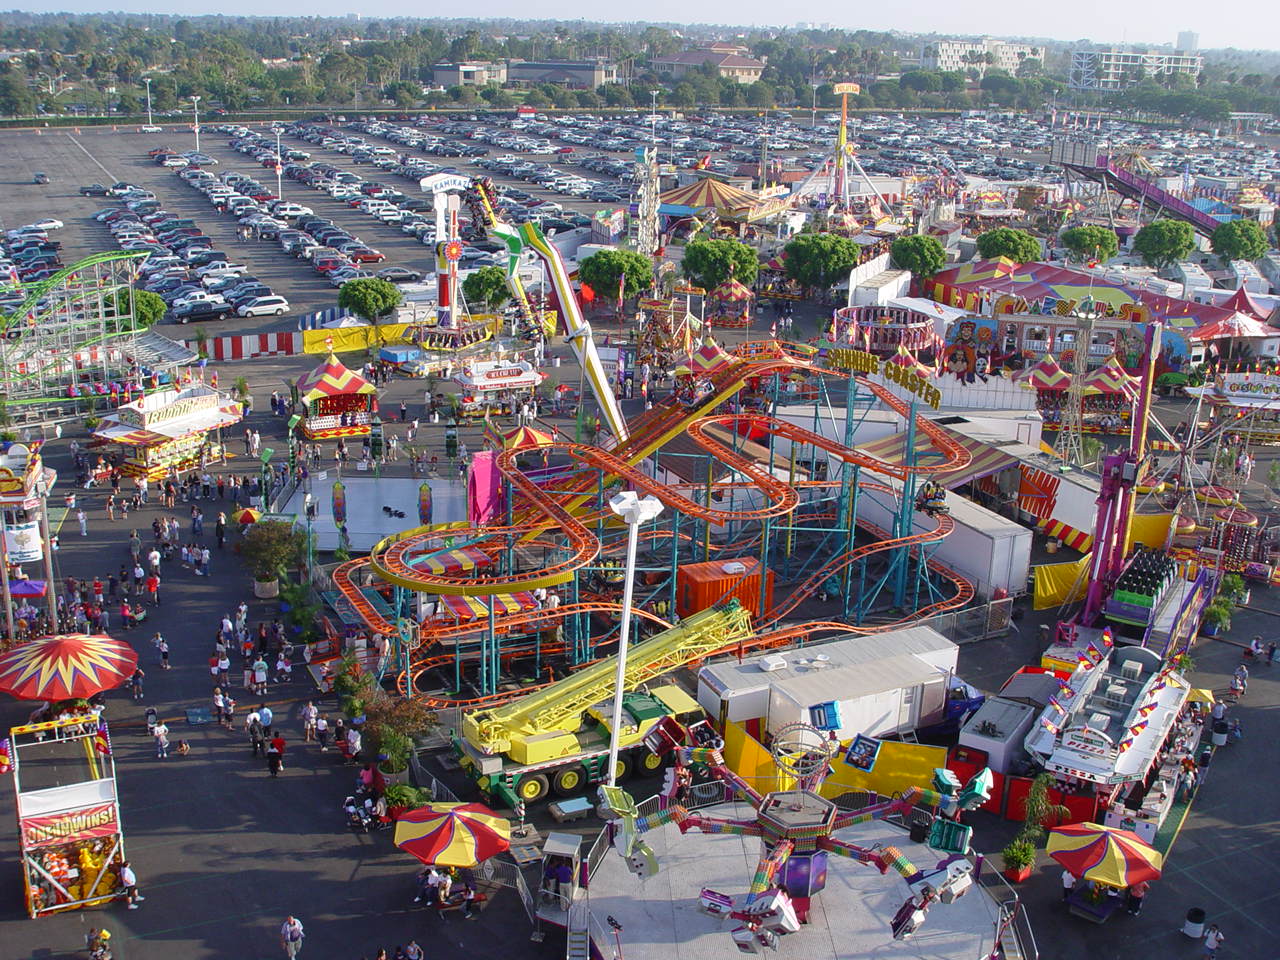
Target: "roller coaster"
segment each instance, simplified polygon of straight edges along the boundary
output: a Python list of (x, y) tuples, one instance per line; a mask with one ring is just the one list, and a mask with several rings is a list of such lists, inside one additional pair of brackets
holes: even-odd
[[(404, 692), (423, 690), (427, 675), (454, 673), (453, 694), (426, 694), (436, 707), (490, 708), (541, 687), (542, 662), (561, 656), (578, 669), (596, 661), (616, 631), (611, 622), (622, 612), (615, 598), (586, 589), (586, 577), (605, 556), (621, 551), (622, 532), (604, 502), (618, 486), (651, 494), (666, 506), (671, 526), (655, 525), (641, 535), (656, 554), (668, 549), (673, 562), (683, 552), (712, 550), (712, 529), (753, 527), (755, 534), (714, 545), (720, 557), (777, 553), (779, 524), (793, 523), (799, 532), (829, 524), (841, 542), (756, 623), (754, 632), (709, 649), (702, 643), (690, 645), (685, 663), (727, 652), (744, 653), (810, 641), (820, 635), (878, 633), (968, 604), (974, 596), (973, 585), (929, 556), (929, 548), (950, 534), (954, 522), (944, 512), (934, 517), (932, 530), (914, 531), (911, 498), (915, 480), (967, 465), (970, 455), (953, 437), (884, 385), (857, 374), (820, 365), (800, 346), (766, 340), (744, 344), (706, 375), (709, 388), (692, 404), (669, 397), (630, 422), (627, 437), (608, 448), (561, 441), (541, 450), (573, 464), (552, 484), (521, 469), (522, 450), (501, 451), (495, 464), (508, 493), (504, 523), (421, 526), (387, 537), (366, 557), (342, 563), (333, 574), (334, 585), (370, 631), (399, 639), (399, 686)], [(904, 418), (939, 451), (927, 464), (889, 462), (776, 416), (722, 410), (748, 382), (796, 373), (844, 381), (850, 410), (858, 393)], [(452, 623), (418, 619), (409, 612), (417, 595), (489, 598), (549, 587), (568, 593), (560, 607), (490, 615), (487, 621)], [(838, 480), (784, 479), (738, 448), (713, 439), (710, 430), (749, 431), (828, 455), (845, 475)], [(686, 434), (708, 457), (729, 469), (731, 479), (704, 484), (670, 483), (640, 468), (646, 460), (678, 434)], [(785, 623), (806, 599), (830, 587), (846, 596), (842, 618), (799, 624)], [(421, 563), (447, 543), (480, 549), (488, 562), (464, 573), (428, 569)], [(899, 501), (902, 522), (889, 532), (856, 517), (856, 497), (871, 493)], [(379, 611), (361, 589), (370, 580), (392, 585), (394, 617)], [(517, 692), (499, 692), (496, 680), (514, 664), (536, 664)], [(635, 611), (639, 620), (666, 630), (667, 619), (642, 604)], [(889, 611), (873, 609), (875, 595), (887, 584), (896, 596)], [(463, 670), (478, 669), (478, 680), (466, 691)], [(604, 635), (591, 638), (591, 619), (604, 621)], [(820, 509), (823, 498), (836, 498), (835, 510)], [(731, 501), (745, 493), (750, 501), (739, 506)], [(715, 503), (731, 493), (728, 507)], [(915, 596), (901, 587), (914, 582)], [(882, 572), (871, 566), (887, 559)]]

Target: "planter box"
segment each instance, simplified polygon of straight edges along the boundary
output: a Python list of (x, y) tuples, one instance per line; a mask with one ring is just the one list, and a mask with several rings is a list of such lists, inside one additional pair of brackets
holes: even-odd
[(279, 580), (265, 581), (260, 581), (254, 580), (254, 597), (262, 599), (276, 598), (279, 594)]
[(1029, 865), (1018, 870), (1006, 869), (1002, 871), (1003, 876), (1013, 884), (1019, 884), (1026, 881), (1029, 877), (1033, 868)]
[(377, 769), (384, 779), (387, 786), (400, 783), (408, 783), (409, 779), (409, 770), (407, 766), (404, 770), (398, 773), (389, 773), (380, 766)]

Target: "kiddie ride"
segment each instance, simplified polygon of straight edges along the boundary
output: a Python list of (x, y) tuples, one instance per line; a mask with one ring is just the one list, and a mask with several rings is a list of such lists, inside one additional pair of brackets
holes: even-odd
[[(905, 880), (911, 892), (890, 922), (894, 939), (906, 939), (919, 929), (933, 903), (952, 904), (973, 885), (973, 866), (967, 858), (972, 828), (959, 822), (960, 812), (974, 810), (989, 798), (993, 777), (985, 768), (963, 787), (949, 770), (935, 771), (934, 789), (911, 787), (904, 795), (849, 813), (819, 794), (840, 745), (812, 726), (796, 722), (779, 730), (770, 748), (779, 770), (795, 783), (792, 787), (761, 795), (724, 764), (721, 741), (699, 746), (697, 733), (666, 717), (645, 736), (646, 747), (656, 755), (674, 757), (674, 766), (667, 769), (658, 812), (641, 817), (631, 796), (619, 787), (601, 786), (601, 802), (613, 813), (613, 845), (636, 875), (647, 879), (659, 870), (653, 851), (641, 838), (643, 833), (673, 822), (679, 830), (760, 838), (763, 849), (746, 896), (741, 900), (705, 887), (698, 900), (701, 913), (738, 922), (731, 935), (740, 953), (759, 953), (763, 947), (776, 948), (781, 936), (797, 932), (808, 917), (811, 898), (826, 886), (829, 856), (843, 857), (876, 867), (883, 875), (892, 869)], [(842, 829), (896, 815), (908, 818), (920, 806), (936, 810), (926, 838), (929, 847), (945, 855), (930, 869), (918, 869), (893, 845), (867, 848), (834, 836)], [(679, 801), (697, 768), (720, 780), (734, 797), (754, 808), (754, 816), (736, 819), (692, 813)]]

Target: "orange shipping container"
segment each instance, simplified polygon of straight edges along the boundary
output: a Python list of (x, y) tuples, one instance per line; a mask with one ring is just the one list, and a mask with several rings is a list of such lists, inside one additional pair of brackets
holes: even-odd
[(767, 570), (767, 584), (765, 592), (765, 609), (761, 611), (761, 562), (754, 557), (679, 565), (677, 572), (677, 614), (682, 618), (735, 598), (752, 614), (753, 622), (766, 615), (772, 607), (772, 596), (775, 583), (775, 573), (771, 570)]

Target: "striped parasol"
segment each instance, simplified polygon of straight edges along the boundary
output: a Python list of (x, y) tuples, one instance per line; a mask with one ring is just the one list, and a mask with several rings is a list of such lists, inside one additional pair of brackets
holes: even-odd
[(428, 805), (401, 815), (396, 822), (394, 840), (396, 846), (427, 864), (450, 867), (472, 867), (507, 850), (510, 845), (510, 826), (507, 820), (494, 814), (488, 807), (478, 803), (441, 803)]
[(1047, 354), (1042, 360), (1019, 375), (1018, 380), (1025, 386), (1040, 391), (1064, 391), (1070, 388), (1072, 377), (1060, 367), (1052, 354)]
[(1130, 831), (1111, 828), (1088, 822), (1056, 827), (1049, 832), (1046, 850), (1053, 859), (1077, 877), (1119, 888), (1160, 878), (1164, 857)]
[(101, 635), (68, 634), (41, 638), (21, 644), (0, 657), (0, 692), (6, 692), (19, 699), (55, 701), (89, 697), (102, 691), (119, 687), (127, 681), (137, 666), (137, 654), (129, 644)]
[(1123, 396), (1128, 399), (1133, 399), (1136, 395), (1138, 380), (1124, 370), (1116, 356), (1112, 355), (1104, 364), (1087, 375), (1083, 381), (1087, 391), (1112, 396)]
[(546, 433), (526, 426), (522, 426), (503, 434), (503, 449), (528, 450), (537, 449), (549, 446), (553, 443), (552, 437)]
[(261, 519), (261, 511), (252, 507), (246, 507), (233, 513), (233, 519), (237, 524), (246, 525), (255, 523)]

